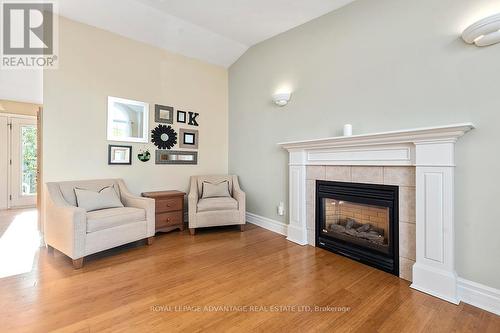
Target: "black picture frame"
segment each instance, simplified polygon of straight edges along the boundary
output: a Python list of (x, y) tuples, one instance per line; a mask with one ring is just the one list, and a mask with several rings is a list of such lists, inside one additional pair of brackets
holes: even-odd
[(187, 121), (187, 112), (179, 110), (177, 110), (177, 122), (180, 123), (186, 123)]
[(183, 142), (184, 140), (183, 144), (187, 145), (194, 146), (195, 144), (196, 137), (195, 134), (191, 133), (184, 133)]
[[(174, 108), (170, 106), (155, 104), (155, 122), (160, 123), (173, 124), (174, 110)], [(165, 112), (169, 115), (166, 117), (164, 116)]]
[[(110, 145), (112, 144), (108, 145), (108, 165), (131, 165), (132, 163), (132, 146), (120, 145)], [(113, 158), (113, 152), (115, 148), (121, 149), (123, 150), (127, 150), (128, 158), (124, 161), (116, 162)]]

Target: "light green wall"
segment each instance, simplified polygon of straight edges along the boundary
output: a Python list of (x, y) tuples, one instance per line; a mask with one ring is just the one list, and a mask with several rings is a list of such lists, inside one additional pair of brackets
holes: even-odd
[[(229, 170), (239, 175), (247, 196), (247, 211), (286, 223), (287, 217), (277, 216), (276, 207), (281, 200), (287, 204), (287, 153), (276, 146), (278, 142), (326, 137), (340, 134), (343, 124), (352, 123), (356, 134), (472, 121), (478, 127), (459, 141), (457, 151), (456, 186), (456, 228), (457, 270), (461, 277), (500, 289), (500, 239), (500, 172), (500, 45), (480, 49), (463, 43), (459, 36), (461, 31), (475, 19), (500, 11), (500, 1), (472, 0), (359, 0), (348, 6), (252, 47), (229, 70)], [(294, 90), (289, 106), (280, 109), (271, 103), (271, 95), (283, 85), (288, 85)]]

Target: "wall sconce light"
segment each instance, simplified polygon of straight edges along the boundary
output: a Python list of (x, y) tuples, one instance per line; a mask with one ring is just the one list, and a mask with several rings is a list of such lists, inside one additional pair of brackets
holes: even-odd
[(487, 46), (495, 44), (500, 42), (500, 14), (495, 14), (497, 15), (490, 16), (480, 20), (474, 23), (464, 30), (462, 34), (462, 37), (465, 42), (469, 44), (474, 44), (477, 46)]
[(291, 94), (290, 92), (283, 92), (281, 93), (277, 93), (272, 96), (274, 103), (279, 106), (282, 107), (288, 104), (289, 100), (290, 100)]

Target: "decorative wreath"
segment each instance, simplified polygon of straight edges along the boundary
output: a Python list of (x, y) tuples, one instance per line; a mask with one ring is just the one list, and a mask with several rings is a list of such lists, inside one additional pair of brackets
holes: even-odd
[(163, 125), (159, 124), (156, 128), (152, 130), (152, 142), (160, 149), (171, 149), (177, 142), (177, 134), (174, 129), (170, 126)]

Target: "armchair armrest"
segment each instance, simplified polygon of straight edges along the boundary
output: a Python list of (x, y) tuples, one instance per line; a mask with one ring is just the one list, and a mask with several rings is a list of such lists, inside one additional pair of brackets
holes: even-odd
[(86, 210), (69, 205), (62, 196), (57, 184), (48, 183), (46, 187), (46, 215), (44, 229), (45, 242), (67, 255), (73, 259), (78, 259), (85, 256), (86, 220)]
[(190, 186), (190, 190), (188, 195), (188, 199), (189, 201), (194, 200), (197, 202), (199, 197), (198, 190), (197, 182), (195, 177), (191, 177)]
[(240, 222), (241, 224), (245, 224), (246, 220), (246, 193), (241, 190), (237, 176), (233, 176), (233, 197), (238, 203), (238, 208), (240, 216)]
[(146, 212), (146, 218), (148, 226), (147, 231), (148, 237), (154, 236), (155, 232), (155, 201), (154, 199), (137, 196), (131, 193), (126, 186), (123, 180), (119, 179), (118, 182), (122, 203), (127, 207), (131, 207), (144, 209)]
[(240, 208), (244, 208), (244, 207), (246, 200), (246, 193), (241, 190), (237, 190), (239, 191), (233, 191), (233, 196), (236, 201), (238, 201), (239, 205)]
[(195, 177), (191, 177), (190, 182), (190, 190), (188, 196), (188, 216), (189, 228), (196, 228), (196, 221), (197, 205), (199, 197), (197, 182), (197, 178)]

